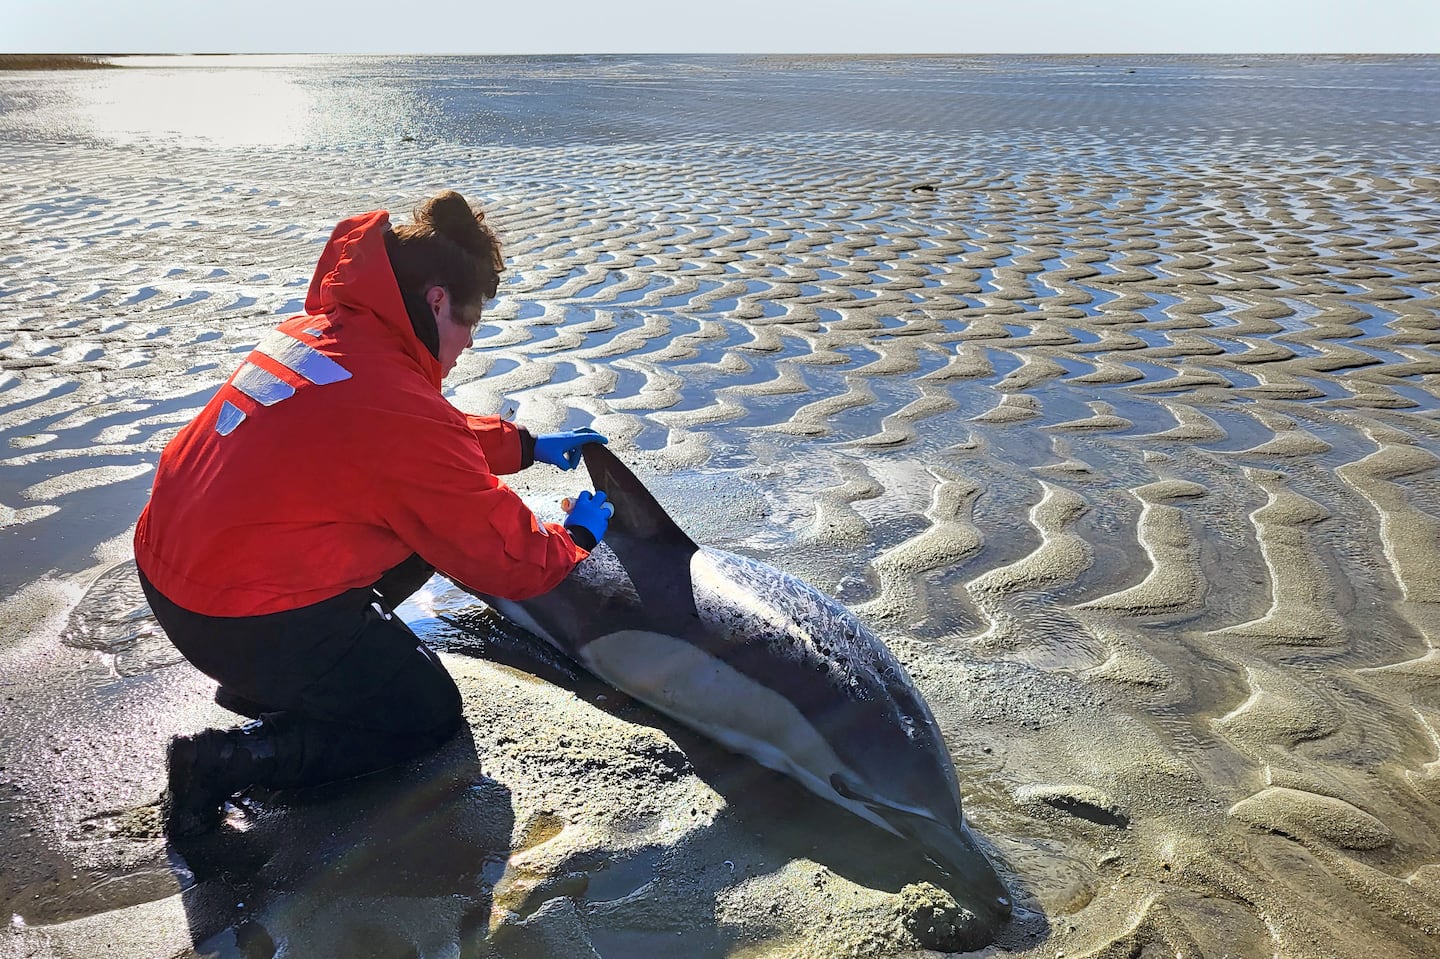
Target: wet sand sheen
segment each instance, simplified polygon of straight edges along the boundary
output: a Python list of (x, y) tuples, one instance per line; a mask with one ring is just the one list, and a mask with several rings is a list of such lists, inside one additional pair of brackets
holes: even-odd
[[(440, 582), (410, 616), (460, 678), (474, 739), (387, 782), (249, 806), (248, 845), (221, 869), (176, 876), (138, 809), (158, 791), (166, 736), (229, 718), (151, 629), (122, 565), (124, 544), (162, 444), (303, 292), (317, 245), (339, 215), (377, 204), (399, 211), (440, 185), (486, 202), (513, 264), (479, 341), (447, 386), (460, 406), (480, 413), (513, 407), (531, 428), (601, 428), (699, 540), (765, 559), (842, 598), (878, 630), (916, 677), (950, 742), (971, 818), (1018, 893), (1020, 912), (997, 946), (1002, 955), (1429, 955), (1440, 927), (1440, 510), (1440, 174), (1427, 133), (1394, 142), (1357, 120), (1322, 144), (1284, 126), (1267, 143), (1240, 119), (1225, 142), (1162, 123), (1166, 109), (1114, 92), (1130, 119), (1103, 137), (1042, 112), (1006, 137), (869, 133), (828, 75), (803, 81), (831, 131), (550, 144), (544, 149), (441, 140), (284, 150), (154, 143), (96, 149), (14, 135), (3, 146), (0, 308), (0, 533), (4, 539), (0, 810), (15, 817), (2, 893), (21, 954), (80, 956), (104, 935), (119, 955), (188, 954), (205, 937), (222, 952), (259, 929), (284, 948), (366, 939), (440, 956), (492, 931), (496, 955), (628, 955), (639, 949), (690, 955), (907, 955), (932, 935), (915, 927), (924, 864), (887, 861), (883, 842), (764, 776), (586, 681), (512, 654), (555, 684), (477, 658), (510, 656), (507, 636)], [(423, 895), (362, 866), (412, 842), (454, 856), (406, 861)], [(894, 62), (890, 81), (960, 82), (929, 62)], [(569, 480), (527, 476), (517, 485), (543, 505), (571, 491)], [(1352, 65), (1284, 66), (1302, 87)], [(1372, 91), (1366, 109), (1380, 119), (1413, 109)], [(1209, 61), (1155, 61), (1173, 84)], [(1243, 88), (1236, 96), (1260, 112), (1281, 91)], [(739, 74), (776, 81), (779, 64), (746, 64)], [(330, 871), (301, 861), (293, 846), (340, 863)]]

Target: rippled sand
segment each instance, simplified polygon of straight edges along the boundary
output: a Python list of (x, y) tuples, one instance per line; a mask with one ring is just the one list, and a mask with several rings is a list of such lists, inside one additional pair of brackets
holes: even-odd
[[(510, 278), (448, 386), (457, 405), (477, 413), (513, 408), (531, 428), (600, 428), (698, 540), (756, 556), (803, 577), (855, 608), (906, 662), (946, 730), (972, 821), (1020, 898), (997, 955), (1420, 956), (1440, 954), (1440, 181), (1433, 100), (1403, 92), (1434, 60), (1386, 65), (1389, 94), (1358, 64), (1289, 62), (1236, 103), (1164, 60), (1152, 85), (1105, 60), (1061, 64), (1131, 85), (1112, 102), (1103, 82), (1084, 88), (1096, 103), (978, 116), (895, 112), (895, 130), (846, 101), (845, 84), (937, 80), (965, 63), (893, 61), (787, 82), (813, 61), (746, 63), (746, 77), (788, 109), (807, 95), (827, 128), (723, 135), (718, 126), (760, 123), (742, 97), (694, 98), (692, 118), (653, 114), (672, 135), (523, 146), (427, 139), (291, 148), (78, 142), (15, 134), (0, 147), (0, 576), (5, 903), (19, 954), (82, 955), (102, 936), (123, 956), (184, 954), (208, 935), (224, 955), (258, 928), (287, 949), (348, 939), (449, 956), (490, 924), (502, 955), (914, 955), (899, 873), (873, 837), (794, 790), (553, 665), (542, 682), (479, 658), (503, 645), (503, 633), (437, 582), (410, 613), (460, 678), (475, 740), (409, 772), (410, 792), (379, 785), (251, 809), (264, 866), (178, 871), (145, 821), (169, 734), (230, 718), (153, 630), (122, 561), (158, 452), (279, 316), (298, 310), (316, 253), (338, 216), (381, 204), (398, 212), (442, 185), (484, 202), (508, 244)], [(1250, 125), (1276, 102), (1319, 105), (1284, 128)], [(547, 505), (573, 484), (539, 476), (516, 484)], [(995, 68), (1013, 80), (1039, 68), (1022, 62)]]

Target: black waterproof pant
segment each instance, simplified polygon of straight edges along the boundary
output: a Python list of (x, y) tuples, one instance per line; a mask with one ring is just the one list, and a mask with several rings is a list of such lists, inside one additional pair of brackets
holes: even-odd
[(322, 602), (286, 612), (247, 617), (213, 617), (193, 613), (170, 602), (140, 573), (141, 583), (153, 612), (174, 645), (190, 663), (221, 685), (217, 701), (237, 704), (236, 711), (261, 718), (263, 733), (275, 750), (274, 770), (259, 785), (287, 788), (314, 785), (376, 771), (431, 750), (451, 736), (462, 725), (461, 700), (456, 685), (434, 653), (391, 611), (428, 579), (434, 569), (414, 555), (369, 587), (354, 589)]

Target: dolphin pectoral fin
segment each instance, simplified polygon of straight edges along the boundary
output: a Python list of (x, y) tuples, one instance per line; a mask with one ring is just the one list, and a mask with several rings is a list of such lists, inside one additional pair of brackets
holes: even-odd
[(911, 818), (925, 818), (916, 812), (899, 807), (893, 802), (877, 796), (865, 789), (844, 773), (836, 772), (831, 774), (829, 781), (831, 787), (841, 798), (863, 805), (872, 812), (884, 818), (891, 829), (901, 835), (911, 835), (906, 831), (901, 829), (892, 820), (892, 814), (899, 813)]
[(875, 803), (872, 798), (861, 795), (848, 778), (838, 772), (832, 774), (829, 781), (831, 786), (839, 796), (845, 799), (866, 804), (873, 807)]

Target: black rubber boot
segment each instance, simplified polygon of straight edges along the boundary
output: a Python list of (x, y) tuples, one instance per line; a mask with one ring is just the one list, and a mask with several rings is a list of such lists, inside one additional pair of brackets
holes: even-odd
[(168, 782), (162, 804), (167, 834), (173, 838), (193, 837), (214, 829), (220, 823), (224, 802), (237, 792), (250, 786), (264, 783), (274, 770), (276, 762), (272, 735), (262, 722), (255, 722), (244, 727), (226, 730), (208, 729), (195, 734), (173, 738), (167, 750)]

